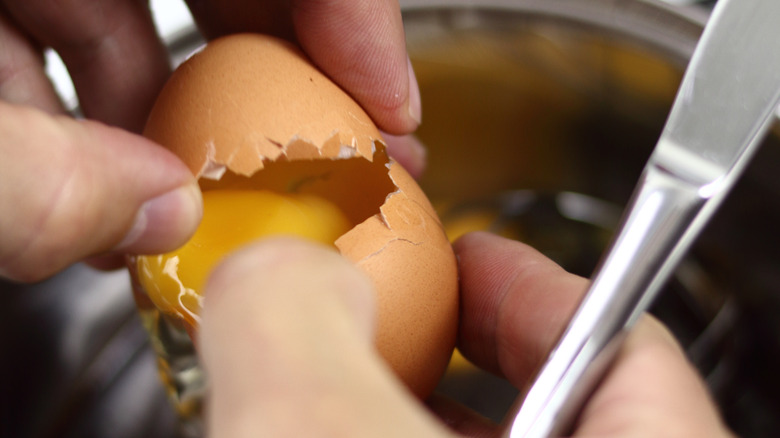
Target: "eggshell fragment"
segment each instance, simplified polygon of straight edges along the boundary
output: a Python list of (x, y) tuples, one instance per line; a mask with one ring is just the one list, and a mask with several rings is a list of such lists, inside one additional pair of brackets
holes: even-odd
[(376, 340), (377, 349), (401, 379), (419, 398), (430, 394), (443, 372), (454, 348), (458, 313), (458, 289), (455, 257), (432, 205), (408, 173), (387, 156), (382, 135), (362, 108), (314, 66), (296, 46), (271, 37), (253, 34), (237, 34), (213, 41), (177, 69), (161, 93), (151, 113), (144, 134), (177, 154), (199, 178), (203, 190), (222, 188), (266, 189), (318, 194), (339, 205), (355, 226), (334, 243), (342, 254), (366, 272), (374, 282), (378, 301)]

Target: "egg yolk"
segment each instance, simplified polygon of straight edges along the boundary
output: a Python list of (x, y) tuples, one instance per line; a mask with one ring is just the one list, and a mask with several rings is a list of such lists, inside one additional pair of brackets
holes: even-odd
[(179, 316), (192, 325), (199, 323), (198, 315), (203, 301), (202, 291), (207, 277), (212, 269), (224, 256), (255, 239), (276, 235), (292, 235), (330, 245), (339, 237), (348, 231), (351, 227), (343, 212), (332, 203), (320, 197), (301, 194), (284, 194), (260, 190), (211, 190), (203, 193), (203, 219), (192, 238), (182, 247), (170, 253), (138, 257), (137, 266), (139, 282), (153, 303), (163, 312)]

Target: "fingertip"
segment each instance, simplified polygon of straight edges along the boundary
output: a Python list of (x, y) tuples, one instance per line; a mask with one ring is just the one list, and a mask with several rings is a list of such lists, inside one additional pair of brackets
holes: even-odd
[(467, 358), (481, 367), (503, 375), (517, 385), (521, 385), (546, 356), (569, 319), (586, 288), (585, 280), (566, 272), (551, 260), (528, 245), (485, 232), (473, 232), (463, 236), (454, 243), (459, 265), (462, 309), (462, 319), (459, 335), (459, 348)]
[(380, 129), (391, 134), (400, 135), (411, 133), (419, 126), (421, 118), (421, 102), (415, 74), (407, 53), (401, 11), (397, 2), (378, 1), (356, 2), (349, 0), (319, 1), (297, 0), (293, 9), (293, 19), (298, 41), (315, 64), (344, 89), (364, 108)]
[(486, 231), (477, 230), (464, 234), (457, 239), (453, 243), (454, 248), (463, 250), (472, 247), (479, 249), (484, 246), (479, 243), (485, 241), (489, 246), (493, 240), (497, 243), (506, 239)]
[(633, 348), (635, 344), (655, 344), (668, 349), (672, 354), (676, 354), (681, 358), (685, 358), (685, 353), (683, 348), (670, 329), (654, 316), (650, 314), (644, 314), (634, 327), (631, 334), (626, 341), (624, 349), (629, 349)]
[[(387, 64), (369, 71), (367, 79), (360, 78), (363, 82), (354, 81), (344, 75), (339, 75), (334, 78), (352, 94), (355, 99), (359, 102), (381, 130), (392, 135), (401, 136), (415, 132), (422, 123), (422, 100), (419, 86), (413, 66), (402, 45), (397, 49), (405, 51), (398, 57), (399, 61), (393, 62), (392, 57), (379, 54), (372, 55), (381, 59)], [(399, 59), (406, 59), (405, 64)]]
[(213, 390), (212, 415), (217, 417), (237, 414), (216, 414), (224, 406), (236, 406), (236, 400), (243, 400), (249, 405), (259, 400), (258, 394), (270, 397), (269, 388), (279, 388), (277, 380), (292, 374), (301, 380), (290, 381), (282, 396), (288, 399), (298, 394), (294, 388), (311, 389), (305, 382), (313, 377), (309, 374), (323, 368), (343, 369), (341, 350), (360, 345), (364, 349), (373, 342), (373, 297), (366, 290), (367, 284), (335, 251), (295, 238), (280, 237), (268, 239), (251, 244), (227, 256), (212, 272), (207, 280), (198, 341), (199, 351), (210, 377)]
[(397, 136), (384, 133), (383, 137), (385, 141), (389, 155), (403, 167), (413, 178), (418, 179), (423, 175), (427, 162), (427, 150), (423, 143), (413, 135), (409, 135)]
[[(531, 247), (521, 242), (510, 239), (485, 231), (473, 231), (460, 236), (453, 244), (454, 251), (458, 256), (460, 272), (466, 275), (463, 279), (469, 287), (473, 286), (480, 288), (496, 288), (503, 284), (522, 266), (533, 264), (540, 260), (546, 260), (541, 254)], [(491, 280), (487, 283), (483, 283), (483, 276), (485, 280)]]
[[(207, 304), (204, 309), (204, 314), (225, 301), (229, 304), (236, 300), (261, 300), (269, 305), (294, 306), (298, 303), (323, 300), (324, 304), (331, 305), (335, 303), (343, 306), (339, 311), (354, 319), (362, 332), (373, 333), (374, 303), (373, 287), (370, 279), (333, 249), (323, 245), (293, 237), (272, 237), (251, 244), (226, 257), (210, 274), (206, 287)], [(252, 298), (245, 297), (246, 291), (251, 291)]]
[[(0, 105), (0, 119), (5, 136), (2, 147), (4, 179), (7, 183), (0, 199), (0, 208), (4, 213), (2, 223), (15, 233), (3, 235), (4, 244), (0, 251), (0, 263), (6, 276), (22, 281), (35, 281), (47, 277), (71, 264), (92, 256), (118, 250), (137, 253), (155, 253), (169, 251), (184, 242), (194, 229), (200, 217), (200, 201), (194, 179), (188, 168), (172, 153), (140, 136), (90, 120), (76, 120), (63, 116), (53, 116), (33, 107)], [(176, 188), (190, 185), (189, 189), (163, 199), (152, 209), (148, 201)], [(39, 169), (42, 163), (57, 163), (42, 172), (34, 172), (29, 169)]]
[(416, 129), (422, 122), (422, 104), (419, 86), (414, 69), (411, 61), (407, 54), (407, 64), (408, 84), (409, 93), (407, 105), (407, 112), (409, 116), (415, 124), (414, 129)]
[[(375, 349), (367, 313), (373, 313), (373, 296), (369, 279), (333, 250), (294, 238), (274, 238), (252, 244), (228, 257), (212, 274), (207, 283), (199, 343), (202, 362), (209, 377), (209, 394), (206, 425), (210, 433), (228, 436), (342, 436), (348, 423), (351, 435), (366, 436), (389, 433), (395, 436), (441, 436), (438, 423), (434, 423), (411, 402), (411, 396), (390, 373)], [(309, 421), (300, 422), (302, 412)]]
[(183, 245), (194, 233), (202, 216), (203, 203), (200, 189), (194, 181), (157, 196), (144, 202), (138, 210), (132, 224), (122, 240), (114, 247), (113, 252), (127, 252), (139, 254), (152, 254), (166, 252)]

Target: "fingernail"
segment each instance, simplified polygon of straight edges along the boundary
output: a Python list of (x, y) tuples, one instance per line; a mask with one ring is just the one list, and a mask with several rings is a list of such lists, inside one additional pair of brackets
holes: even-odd
[(419, 124), (421, 123), (422, 115), (421, 99), (419, 87), (413, 67), (410, 59), (407, 56), (407, 62), (409, 81), (409, 91), (408, 112), (411, 118)]
[(123, 239), (113, 250), (131, 250), (136, 253), (142, 254), (168, 252), (185, 243), (195, 230), (202, 216), (202, 198), (200, 190), (197, 185), (193, 183), (165, 193), (145, 202), (138, 211), (132, 226)]
[(427, 163), (427, 148), (415, 137), (410, 135), (411, 139), (409, 142), (412, 157), (407, 169), (412, 176), (416, 179), (421, 178), (426, 167)]
[(408, 142), (410, 150), (416, 163), (421, 167), (425, 167), (426, 162), (427, 158), (427, 149), (423, 143), (419, 139), (412, 134)]

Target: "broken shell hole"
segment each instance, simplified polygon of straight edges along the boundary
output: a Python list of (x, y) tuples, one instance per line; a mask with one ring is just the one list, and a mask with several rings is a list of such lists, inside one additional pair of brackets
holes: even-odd
[(219, 189), (266, 190), (284, 194), (303, 194), (316, 195), (329, 201), (341, 209), (353, 227), (371, 217), (380, 213), (380, 208), (385, 202), (387, 197), (398, 190), (389, 173), (390, 160), (382, 148), (378, 148), (373, 155), (373, 161), (361, 156), (290, 160), (284, 155), (275, 160), (264, 160), (262, 169), (249, 176), (241, 175), (226, 169), (218, 180), (203, 178), (199, 180), (202, 191)]

